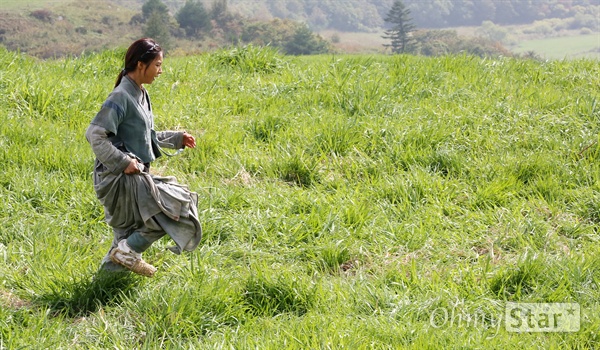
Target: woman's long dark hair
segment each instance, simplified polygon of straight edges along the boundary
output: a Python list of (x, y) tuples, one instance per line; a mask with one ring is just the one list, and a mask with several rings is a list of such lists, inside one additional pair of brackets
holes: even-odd
[(162, 49), (156, 42), (156, 41), (150, 38), (142, 38), (131, 44), (127, 51), (125, 58), (125, 65), (119, 74), (116, 80), (115, 87), (119, 85), (123, 77), (128, 73), (135, 70), (138, 62), (142, 62), (147, 65), (155, 59), (162, 50)]

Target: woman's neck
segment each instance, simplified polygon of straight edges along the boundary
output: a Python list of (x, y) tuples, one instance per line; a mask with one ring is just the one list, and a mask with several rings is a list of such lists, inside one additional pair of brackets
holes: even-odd
[(139, 87), (138, 88), (143, 91), (143, 86), (139, 79), (137, 79), (137, 76), (135, 72), (129, 72), (126, 76)]

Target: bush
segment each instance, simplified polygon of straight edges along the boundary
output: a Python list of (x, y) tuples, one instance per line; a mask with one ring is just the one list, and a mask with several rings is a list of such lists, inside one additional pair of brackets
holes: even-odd
[(449, 54), (468, 53), (482, 57), (489, 56), (511, 56), (510, 51), (503, 47), (501, 43), (490, 39), (480, 38), (470, 38), (458, 36), (455, 30), (432, 30), (428, 31), (416, 31), (413, 36), (417, 43), (417, 47), (414, 53), (421, 54), (427, 56), (436, 56)]
[(329, 52), (329, 44), (321, 37), (313, 33), (306, 25), (291, 21), (275, 19), (269, 22), (254, 22), (245, 26), (242, 33), (241, 38), (243, 42), (259, 45), (268, 45), (280, 48), (287, 54), (294, 55), (316, 54)]
[(288, 55), (305, 55), (327, 53), (329, 49), (327, 42), (318, 35), (316, 35), (306, 26), (299, 26), (291, 37), (289, 37), (284, 45), (284, 49)]
[(246, 24), (242, 30), (241, 39), (244, 43), (249, 43), (259, 45), (268, 45), (280, 47), (284, 44), (285, 38), (292, 35), (295, 29), (293, 21), (276, 19), (269, 22), (263, 22), (259, 21)]
[(554, 32), (554, 30), (552, 26), (550, 24), (541, 22), (539, 23), (533, 27), (532, 32), (536, 34), (548, 35)]
[(143, 16), (141, 15), (143, 14), (137, 14), (131, 17), (129, 24), (132, 25), (136, 25), (143, 24), (145, 21)]
[(341, 39), (339, 35), (340, 34), (334, 33), (331, 37), (330, 39), (332, 43), (340, 43)]
[(592, 15), (587, 14), (583, 14), (577, 13), (571, 21), (569, 27), (572, 29), (581, 29), (586, 28), (597, 29), (598, 27), (598, 19), (596, 18)]
[(115, 22), (116, 18), (113, 16), (103, 16), (101, 22), (105, 25), (111, 25)]
[(501, 42), (505, 41), (509, 37), (509, 33), (508, 29), (501, 26), (497, 25), (490, 21), (484, 21), (480, 29), (478, 29), (478, 33), (483, 37), (491, 40)]
[(40, 10), (36, 10), (31, 12), (30, 15), (35, 18), (41, 21), (46, 22), (52, 22), (52, 18), (53, 14), (50, 10), (44, 9)]

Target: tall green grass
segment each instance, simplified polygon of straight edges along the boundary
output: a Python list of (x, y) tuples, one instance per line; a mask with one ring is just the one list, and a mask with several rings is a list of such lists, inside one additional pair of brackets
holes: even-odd
[[(504, 58), (383, 56), (341, 56), (285, 57), (268, 48), (232, 48), (206, 55), (165, 58), (165, 73), (149, 88), (159, 130), (184, 129), (198, 137), (196, 150), (186, 150), (180, 157), (157, 160), (154, 171), (175, 176), (199, 193), (204, 238), (197, 252), (176, 256), (165, 251), (168, 240), (159, 241), (144, 257), (160, 268), (154, 279), (97, 274), (97, 267), (113, 238), (91, 184), (93, 157), (83, 133), (114, 84), (124, 52), (117, 50), (77, 58), (43, 61), (0, 50), (0, 348), (367, 348), (511, 348), (597, 348), (600, 344), (599, 292), (600, 148), (598, 140), (600, 66), (593, 60), (539, 62)], [(577, 302), (582, 306), (581, 330), (576, 333), (509, 333), (501, 322), (506, 302)], [(464, 316), (483, 316), (482, 322), (442, 323), (440, 309)]]

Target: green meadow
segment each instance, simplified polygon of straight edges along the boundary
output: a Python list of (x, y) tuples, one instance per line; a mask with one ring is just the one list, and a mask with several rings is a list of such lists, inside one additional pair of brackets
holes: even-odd
[(540, 55), (544, 58), (551, 59), (570, 59), (579, 58), (600, 59), (600, 33), (592, 33), (587, 35), (556, 37), (532, 40), (524, 40), (520, 42), (517, 47), (512, 49), (515, 53), (526, 53), (532, 51)]
[[(160, 240), (144, 256), (159, 269), (154, 278), (98, 273), (98, 265), (113, 240), (92, 186), (93, 155), (83, 133), (112, 88), (122, 64), (124, 50), (45, 61), (0, 49), (0, 349), (509, 349), (594, 349), (600, 347), (600, 124), (600, 63), (590, 59), (545, 62), (508, 58), (387, 56), (381, 55), (285, 57), (268, 48), (227, 48), (206, 55), (165, 57), (164, 74), (149, 87), (158, 130), (185, 130), (197, 136), (197, 149), (188, 149), (179, 156), (159, 158), (152, 168), (156, 174), (173, 175), (199, 194), (204, 237), (198, 250), (178, 256), (168, 253), (169, 239)], [(556, 318), (515, 319), (506, 313), (508, 303), (577, 303), (580, 307), (577, 329), (566, 333)], [(516, 323), (530, 324), (526, 332), (513, 332)]]

